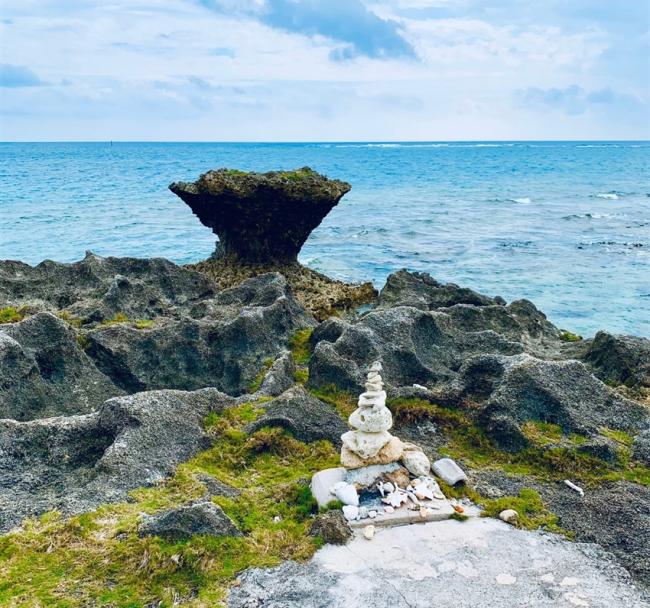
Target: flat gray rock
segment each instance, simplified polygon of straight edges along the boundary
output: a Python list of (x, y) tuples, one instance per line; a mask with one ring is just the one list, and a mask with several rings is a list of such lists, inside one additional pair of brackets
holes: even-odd
[(398, 608), (430, 608), (434, 606), (452, 606), (456, 608), (494, 608), (528, 606), (536, 608), (578, 607), (601, 608), (648, 608), (648, 598), (623, 569), (610, 560), (609, 555), (595, 545), (572, 543), (560, 537), (540, 532), (521, 531), (495, 519), (472, 518), (465, 522), (447, 521), (379, 530), (370, 542), (359, 535), (346, 546), (329, 545), (323, 548), (306, 565), (287, 562), (273, 569), (247, 571), (241, 577), (241, 585), (230, 591), (228, 603), (229, 608), (345, 608), (366, 606)]
[(219, 506), (209, 501), (202, 501), (167, 510), (151, 515), (145, 515), (138, 529), (139, 536), (158, 536), (170, 541), (185, 540), (195, 535), (230, 536), (238, 536), (242, 535), (235, 525)]

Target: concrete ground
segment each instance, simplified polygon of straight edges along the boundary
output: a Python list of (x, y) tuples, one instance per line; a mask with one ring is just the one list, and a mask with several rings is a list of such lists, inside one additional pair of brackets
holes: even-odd
[(451, 520), (380, 529), (370, 542), (359, 534), (346, 546), (325, 546), (306, 564), (286, 562), (275, 568), (250, 570), (241, 575), (241, 584), (230, 592), (228, 606), (232, 608), (427, 608), (442, 606), (457, 608), (575, 608), (649, 608), (648, 594), (633, 582), (627, 573), (596, 545), (571, 542), (557, 535), (519, 530), (495, 519), (473, 517), (464, 522)]

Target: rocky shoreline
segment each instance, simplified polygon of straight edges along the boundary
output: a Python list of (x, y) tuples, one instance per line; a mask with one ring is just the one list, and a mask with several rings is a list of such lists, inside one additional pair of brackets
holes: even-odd
[[(7, 560), (0, 573), (20, 577), (21, 552), (52, 576), (39, 584), (56, 598), (77, 584), (61, 576), (39, 552), (51, 543), (53, 558), (84, 563), (84, 552), (110, 551), (106, 569), (96, 573), (98, 584), (118, 588), (115, 605), (125, 605), (129, 594), (141, 605), (164, 605), (175, 595), (188, 605), (202, 605), (197, 598), (220, 598), (239, 570), (221, 563), (205, 534), (220, 537), (218, 555), (231, 555), (240, 569), (309, 557), (320, 541), (305, 535), (317, 512), (307, 486), (312, 473), (336, 464), (342, 436), (373, 361), (381, 362), (388, 407), (400, 437), (421, 446), (430, 461), (451, 455), (468, 472), (469, 483), (441, 489), (451, 498), (474, 501), (490, 515), (510, 506), (523, 514), (520, 528), (543, 528), (604, 547), (644, 587), (650, 579), (650, 340), (601, 332), (587, 340), (556, 327), (528, 300), (510, 302), (404, 270), (392, 274), (376, 297), (371, 288), (329, 283), (298, 266), (289, 244), (282, 244), (282, 256), (264, 249), (264, 257), (231, 263), (240, 241), (231, 235), (228, 253), (189, 268), (160, 259), (104, 258), (90, 253), (74, 264), (0, 262), (0, 519), (0, 552)], [(301, 181), (306, 175), (309, 194), (317, 187), (324, 205), (292, 243), (305, 242), (316, 216), (343, 195), (311, 172), (298, 176), (212, 176), (210, 197), (239, 188), (250, 201), (271, 182), (285, 184), (298, 202)], [(135, 563), (146, 555), (158, 561), (142, 570), (142, 584), (121, 572), (117, 555)], [(186, 540), (164, 540), (156, 521), (147, 520), (151, 533), (144, 533), (141, 514), (160, 515), (160, 524)], [(175, 185), (181, 197), (198, 196), (196, 185)], [(561, 482), (568, 478), (585, 487), (583, 498)], [(88, 587), (85, 605), (97, 605), (95, 591)], [(219, 506), (189, 507), (198, 500)], [(371, 299), (363, 313), (354, 307)], [(260, 546), (272, 547), (263, 558)]]

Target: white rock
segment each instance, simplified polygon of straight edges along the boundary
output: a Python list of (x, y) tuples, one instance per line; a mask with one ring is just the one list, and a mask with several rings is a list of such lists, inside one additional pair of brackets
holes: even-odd
[(369, 371), (370, 373), (375, 372), (381, 372), (383, 368), (381, 363), (380, 361), (376, 361), (370, 366)]
[(566, 478), (563, 483), (575, 491), (582, 497), (584, 497), (584, 490)]
[(377, 408), (357, 408), (350, 416), (348, 422), (354, 428), (361, 431), (374, 433), (386, 431), (392, 427), (393, 422), (391, 413), (389, 409), (385, 407)]
[(376, 455), (381, 449), (385, 445), (391, 440), (391, 436), (386, 430), (378, 433), (368, 433), (361, 431), (348, 431), (341, 436), (343, 445), (363, 459), (369, 459)]
[(368, 517), (369, 516), (367, 507), (363, 506), (359, 507), (359, 519), (367, 519)]
[(421, 518), (426, 520), (429, 514), (429, 509), (422, 507), (419, 512)]
[(369, 510), (368, 512), (368, 516), (371, 520), (372, 519), (376, 518), (378, 514), (376, 510)]
[(394, 513), (394, 509), (395, 510), (392, 506), (388, 505), (386, 506), (384, 506), (384, 512), (390, 514)]
[(358, 399), (358, 406), (362, 408), (371, 407), (379, 408), (381, 407), (385, 407), (386, 397), (386, 392), (382, 390), (377, 391), (368, 391), (361, 394)]
[(373, 486), (378, 485), (378, 482), (385, 473), (390, 473), (400, 468), (400, 465), (396, 462), (383, 465), (370, 465), (357, 469), (348, 470), (345, 475), (344, 481), (353, 484), (358, 489), (373, 489)]
[(332, 493), (342, 502), (346, 505), (358, 506), (359, 502), (359, 498), (355, 486), (344, 481), (340, 481), (333, 486)]
[(517, 578), (508, 573), (501, 573), (496, 576), (496, 582), (501, 585), (511, 585), (515, 583)]
[(371, 524), (366, 526), (365, 525), (363, 532), (364, 537), (368, 540), (370, 540), (374, 537), (375, 533), (375, 526)]
[(447, 483), (452, 486), (461, 481), (467, 481), (467, 476), (457, 464), (451, 458), (443, 458), (436, 461), (432, 466), (433, 472)]
[(505, 509), (499, 513), (499, 519), (507, 523), (511, 523), (512, 524), (516, 522), (518, 518), (518, 512), (512, 509)]
[(336, 498), (330, 491), (335, 484), (343, 480), (346, 474), (346, 469), (343, 467), (337, 467), (323, 470), (316, 473), (312, 478), (310, 486), (311, 491), (319, 506), (324, 506)]
[(359, 512), (359, 508), (355, 506), (349, 505), (345, 505), (342, 509), (345, 520), (352, 521), (357, 519)]
[(428, 390), (425, 386), (415, 383), (412, 386), (413, 388), (423, 390)]
[(412, 475), (418, 476), (425, 476), (429, 474), (431, 469), (430, 461), (422, 451), (409, 450), (403, 453), (401, 460), (403, 464)]
[(379, 482), (377, 485), (378, 488), (382, 497), (395, 491), (395, 487), (393, 483), (389, 482)]

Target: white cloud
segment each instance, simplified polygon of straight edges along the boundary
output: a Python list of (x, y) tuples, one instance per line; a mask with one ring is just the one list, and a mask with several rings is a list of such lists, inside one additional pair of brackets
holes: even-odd
[[(319, 34), (275, 28), (261, 22), (253, 13), (265, 7), (257, 0), (239, 10), (213, 11), (191, 0), (101, 1), (5, 0), (4, 12), (9, 18), (0, 24), (3, 61), (29, 70), (51, 86), (5, 89), (2, 103), (2, 137), (10, 139), (431, 139), (647, 137), (649, 128), (638, 112), (648, 108), (648, 88), (637, 70), (622, 71), (623, 51), (605, 22), (568, 26), (562, 21), (506, 23), (472, 14), (433, 19), (426, 11), (431, 8), (462, 9), (470, 0), (402, 0), (370, 7), (381, 17), (398, 23), (400, 35), (416, 50), (418, 59), (376, 59), (361, 55), (349, 61), (331, 61), (332, 53), (345, 48), (346, 42)], [(581, 112), (569, 114), (540, 103), (522, 104), (517, 91), (565, 90), (574, 85), (585, 91), (616, 90), (612, 103), (591, 104)], [(630, 39), (631, 49), (647, 45), (647, 40)], [(423, 9), (423, 14), (400, 14), (401, 9)]]

